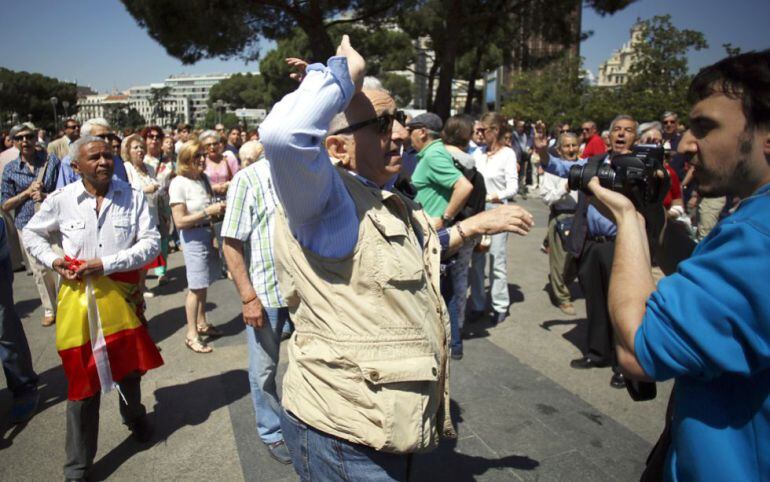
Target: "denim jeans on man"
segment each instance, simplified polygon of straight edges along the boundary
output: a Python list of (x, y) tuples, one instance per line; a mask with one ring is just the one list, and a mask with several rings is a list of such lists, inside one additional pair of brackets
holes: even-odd
[(15, 401), (20, 401), (35, 394), (37, 390), (38, 376), (33, 369), (30, 351), (21, 321), (14, 307), (12, 282), (14, 276), (4, 236), (4, 226), (0, 226), (0, 234), (3, 238), (0, 242), (0, 356), (8, 387), (12, 394)]
[(407, 480), (411, 454), (396, 454), (377, 451), (370, 447), (352, 443), (317, 430), (307, 425), (282, 408), (281, 419), (285, 441), (291, 453), (293, 466), (302, 482), (313, 481), (343, 481), (390, 482)]
[(248, 343), (249, 363), (249, 380), (251, 389), (252, 401), (254, 406), (258, 433), (264, 443), (269, 444), (277, 442), (283, 439), (280, 420), (280, 404), (276, 390), (276, 384), (275, 380), (280, 350), (281, 333), (289, 318), (288, 308), (264, 308), (265, 324), (260, 330), (247, 325), (246, 330)]

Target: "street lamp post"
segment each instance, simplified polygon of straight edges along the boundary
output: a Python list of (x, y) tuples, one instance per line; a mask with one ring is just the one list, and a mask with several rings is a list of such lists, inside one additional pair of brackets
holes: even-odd
[(62, 103), (62, 105), (64, 109), (65, 117), (68, 117), (68, 108), (70, 105), (69, 101), (65, 100), (63, 100)]
[(58, 134), (58, 122), (56, 106), (58, 102), (58, 98), (54, 96), (53, 95), (50, 99), (53, 108), (54, 126), (54, 132)]

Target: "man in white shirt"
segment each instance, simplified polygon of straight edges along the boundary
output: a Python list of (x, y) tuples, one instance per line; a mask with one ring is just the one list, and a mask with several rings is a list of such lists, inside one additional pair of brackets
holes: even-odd
[[(69, 480), (84, 480), (93, 462), (97, 447), (100, 394), (117, 386), (121, 417), (137, 441), (148, 442), (152, 432), (141, 401), (140, 376), (163, 362), (147, 331), (139, 305), (142, 299), (138, 288), (139, 272), (159, 251), (159, 233), (151, 221), (146, 200), (142, 192), (132, 189), (128, 184), (113, 178), (113, 158), (109, 144), (99, 137), (84, 136), (72, 144), (70, 151), (73, 166), (80, 179), (49, 195), (23, 231), (23, 240), (31, 255), (44, 265), (57, 271), (63, 279), (58, 298), (59, 313), (56, 344), (68, 381), (67, 421), (65, 477)], [(61, 235), (64, 258), (52, 250), (52, 238)]]

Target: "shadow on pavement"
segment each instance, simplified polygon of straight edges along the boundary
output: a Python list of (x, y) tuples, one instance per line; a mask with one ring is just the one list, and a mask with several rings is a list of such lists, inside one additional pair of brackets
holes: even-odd
[(33, 298), (20, 301), (14, 302), (14, 307), (20, 319), (24, 320), (27, 316), (37, 309), (41, 304), (41, 300), (37, 298)]
[(232, 370), (221, 374), (191, 381), (187, 383), (157, 389), (154, 393), (156, 401), (152, 412), (149, 416), (155, 427), (153, 443), (141, 444), (135, 442), (126, 431), (126, 439), (95, 463), (89, 476), (93, 480), (103, 480), (108, 478), (125, 462), (139, 452), (150, 449), (154, 444), (162, 443), (174, 433), (183, 427), (203, 424), (207, 421), (211, 413), (233, 403), (249, 393), (248, 373), (244, 370)]
[(562, 336), (573, 345), (582, 353), (587, 339), (587, 328), (588, 320), (585, 318), (572, 318), (570, 319), (558, 319), (545, 321), (539, 326), (547, 331), (551, 331), (551, 328), (555, 326), (566, 325), (575, 325), (572, 329), (564, 333)]
[(524, 302), (525, 298), (520, 286), (512, 283), (508, 283), (508, 287), (510, 302), (510, 304)]
[[(537, 461), (525, 455), (507, 455), (496, 459), (457, 452), (457, 445), (463, 440), (453, 439), (442, 439), (438, 447), (431, 452), (415, 456), (409, 480), (424, 481), (474, 481), (479, 476), (491, 469), (500, 469), (533, 470), (541, 464)], [(461, 415), (462, 411), (456, 401), (452, 400), (449, 404), (453, 419), (459, 426), (463, 420)]]
[[(38, 416), (42, 412), (65, 400), (67, 395), (67, 382), (62, 365), (57, 366), (39, 374), (38, 390), (40, 395), (37, 411), (34, 417)], [(10, 425), (7, 417), (2, 424), (2, 433), (0, 436), (0, 450), (9, 447), (13, 444), (13, 440), (17, 435), (23, 431), (27, 424)], [(2, 398), (5, 399), (7, 394), (7, 402), (3, 400), (0, 413), (10, 413), (12, 402), (12, 397), (9, 390), (3, 390), (3, 394)]]

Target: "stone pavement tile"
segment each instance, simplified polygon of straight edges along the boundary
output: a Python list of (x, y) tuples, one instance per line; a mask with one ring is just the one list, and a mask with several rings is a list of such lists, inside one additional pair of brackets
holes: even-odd
[(455, 482), (474, 481), (517, 481), (522, 480), (517, 473), (535, 468), (537, 463), (527, 457), (513, 454), (501, 456), (494, 452), (480, 439), (475, 434), (454, 440), (442, 440), (438, 448), (428, 453), (415, 455), (411, 475), (411, 480), (418, 481), (451, 481)]
[[(458, 429), (462, 435), (469, 431), (475, 434), (494, 451), (501, 453), (508, 451), (530, 457), (544, 466), (556, 455), (577, 450), (583, 458), (604, 472), (604, 479), (613, 478), (625, 479), (638, 477), (650, 445), (635, 434), (536, 371), (520, 363), (516, 358), (487, 340), (477, 338), (465, 348), (471, 355), (452, 365), (452, 394), (460, 413)], [(484, 380), (488, 386), (498, 385), (505, 393), (496, 398), (481, 398), (465, 401), (455, 379), (463, 379), (468, 372), (473, 374), (472, 378)], [(539, 474), (539, 467), (532, 472)]]
[(536, 472), (525, 472), (520, 474), (523, 480), (530, 481), (571, 482), (585, 481), (595, 482), (612, 480), (623, 481), (633, 481), (639, 478), (629, 476), (618, 478), (612, 478), (608, 476), (606, 472), (579, 453), (578, 451), (573, 450), (544, 459)]

